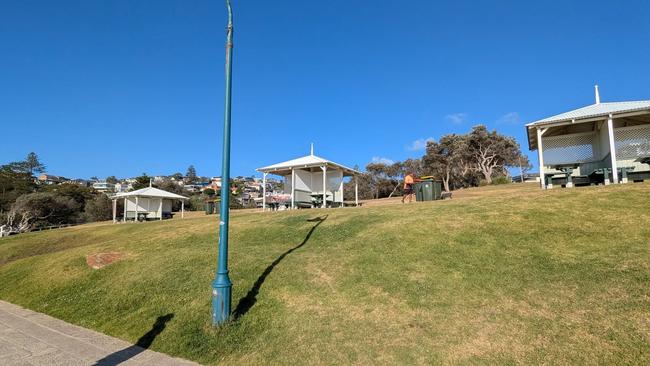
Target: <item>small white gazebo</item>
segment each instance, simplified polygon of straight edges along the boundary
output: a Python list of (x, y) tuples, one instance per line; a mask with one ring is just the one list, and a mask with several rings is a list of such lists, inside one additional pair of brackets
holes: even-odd
[(132, 218), (136, 220), (143, 215), (148, 219), (156, 219), (161, 220), (165, 217), (171, 217), (173, 200), (181, 200), (181, 218), (184, 218), (184, 201), (189, 198), (156, 188), (151, 186), (130, 192), (119, 193), (113, 196), (113, 222), (116, 223), (117, 199), (124, 199), (124, 208), (123, 221)]
[(355, 176), (361, 173), (356, 170), (314, 155), (312, 145), (310, 155), (256, 169), (263, 174), (263, 194), (262, 206), (264, 211), (267, 205), (266, 184), (267, 174), (273, 174), (283, 177), (285, 194), (290, 192), (291, 200), (291, 208), (304, 207), (314, 207), (315, 198), (321, 199), (323, 209), (327, 206), (328, 202), (342, 206), (344, 202), (343, 190), (345, 177), (355, 177), (355, 205), (358, 205), (358, 184)]
[(537, 150), (540, 169), (540, 183), (542, 188), (552, 188), (555, 183), (571, 188), (574, 184), (619, 183), (626, 183), (629, 179), (635, 181), (650, 179), (650, 100), (615, 102), (601, 102), (597, 85), (595, 91), (595, 103), (584, 107), (530, 123), (526, 125), (530, 150)]

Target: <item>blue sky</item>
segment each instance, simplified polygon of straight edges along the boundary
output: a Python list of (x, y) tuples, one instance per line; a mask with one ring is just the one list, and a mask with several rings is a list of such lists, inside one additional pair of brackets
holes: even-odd
[[(232, 174), (251, 175), (255, 168), (308, 154), (310, 141), (315, 143), (316, 154), (344, 164), (364, 166), (373, 159), (400, 160), (423, 155), (424, 140), (453, 132), (463, 133), (480, 122), (516, 138), (527, 152), (524, 123), (593, 103), (593, 84), (599, 84), (603, 101), (650, 99), (650, 41), (649, 2), (645, 1), (407, 1), (235, 1), (235, 41), (233, 96)], [(74, 177), (151, 174), (170, 174), (194, 164), (201, 175), (220, 175), (226, 11), (221, 1), (129, 1), (123, 0), (35, 1), (0, 1), (0, 163), (21, 159), (30, 151), (37, 152), (52, 174)]]

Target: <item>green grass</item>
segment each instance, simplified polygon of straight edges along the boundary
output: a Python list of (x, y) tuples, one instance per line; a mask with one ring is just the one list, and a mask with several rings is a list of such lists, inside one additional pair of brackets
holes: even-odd
[[(210, 326), (210, 284), (213, 278), (217, 253), (217, 218), (213, 216), (137, 224), (83, 226), (0, 239), (0, 298), (41, 312), (133, 342), (149, 330), (159, 315), (175, 314), (150, 348), (207, 364), (433, 364), (650, 364), (650, 184), (615, 186), (542, 191), (531, 185), (493, 186), (459, 193), (454, 200), (350, 209), (308, 210), (274, 213), (236, 212), (232, 217), (230, 262), (234, 309), (258, 281), (256, 298), (249, 310), (232, 323), (216, 330)], [(120, 251), (126, 259), (94, 271), (85, 264), (85, 255)], [(305, 244), (297, 249), (317, 222), (307, 220), (326, 216)]]

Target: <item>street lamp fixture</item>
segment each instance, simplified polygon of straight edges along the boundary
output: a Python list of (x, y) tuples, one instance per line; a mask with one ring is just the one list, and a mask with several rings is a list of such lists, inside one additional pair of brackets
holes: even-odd
[(219, 231), (219, 248), (217, 270), (215, 278), (212, 284), (212, 325), (221, 325), (228, 321), (230, 315), (231, 305), (231, 297), (232, 283), (228, 275), (228, 249), (229, 209), (230, 187), (230, 149), (231, 127), (232, 56), (233, 44), (233, 21), (232, 10), (230, 0), (226, 0), (226, 4), (228, 12), (227, 38), (226, 45), (225, 80), (225, 100), (222, 161), (221, 193)]

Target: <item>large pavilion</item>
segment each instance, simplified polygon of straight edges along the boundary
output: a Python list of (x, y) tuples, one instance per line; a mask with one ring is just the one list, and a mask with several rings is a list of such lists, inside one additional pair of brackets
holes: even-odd
[(150, 220), (154, 219), (159, 220), (172, 217), (172, 206), (173, 200), (181, 200), (181, 218), (184, 218), (184, 201), (189, 198), (156, 188), (150, 186), (130, 192), (119, 193), (113, 196), (113, 222), (117, 222), (117, 199), (124, 199), (124, 205), (123, 222), (129, 219), (140, 220), (138, 219)]
[[(266, 182), (268, 173), (283, 177), (285, 194), (290, 192), (290, 208), (315, 207), (327, 207), (337, 206), (342, 207), (344, 203), (344, 177), (356, 177), (359, 172), (351, 168), (314, 155), (312, 146), (310, 155), (256, 169), (263, 174), (263, 195), (262, 206), (265, 210), (267, 206)], [(355, 205), (358, 205), (358, 188), (357, 181), (355, 178)]]
[(597, 85), (595, 91), (595, 103), (591, 105), (530, 123), (526, 125), (530, 150), (537, 150), (540, 169), (540, 182), (542, 188), (552, 188), (554, 184), (569, 187), (576, 185), (626, 183), (630, 180), (639, 181), (650, 178), (650, 100), (619, 102), (601, 102)]

